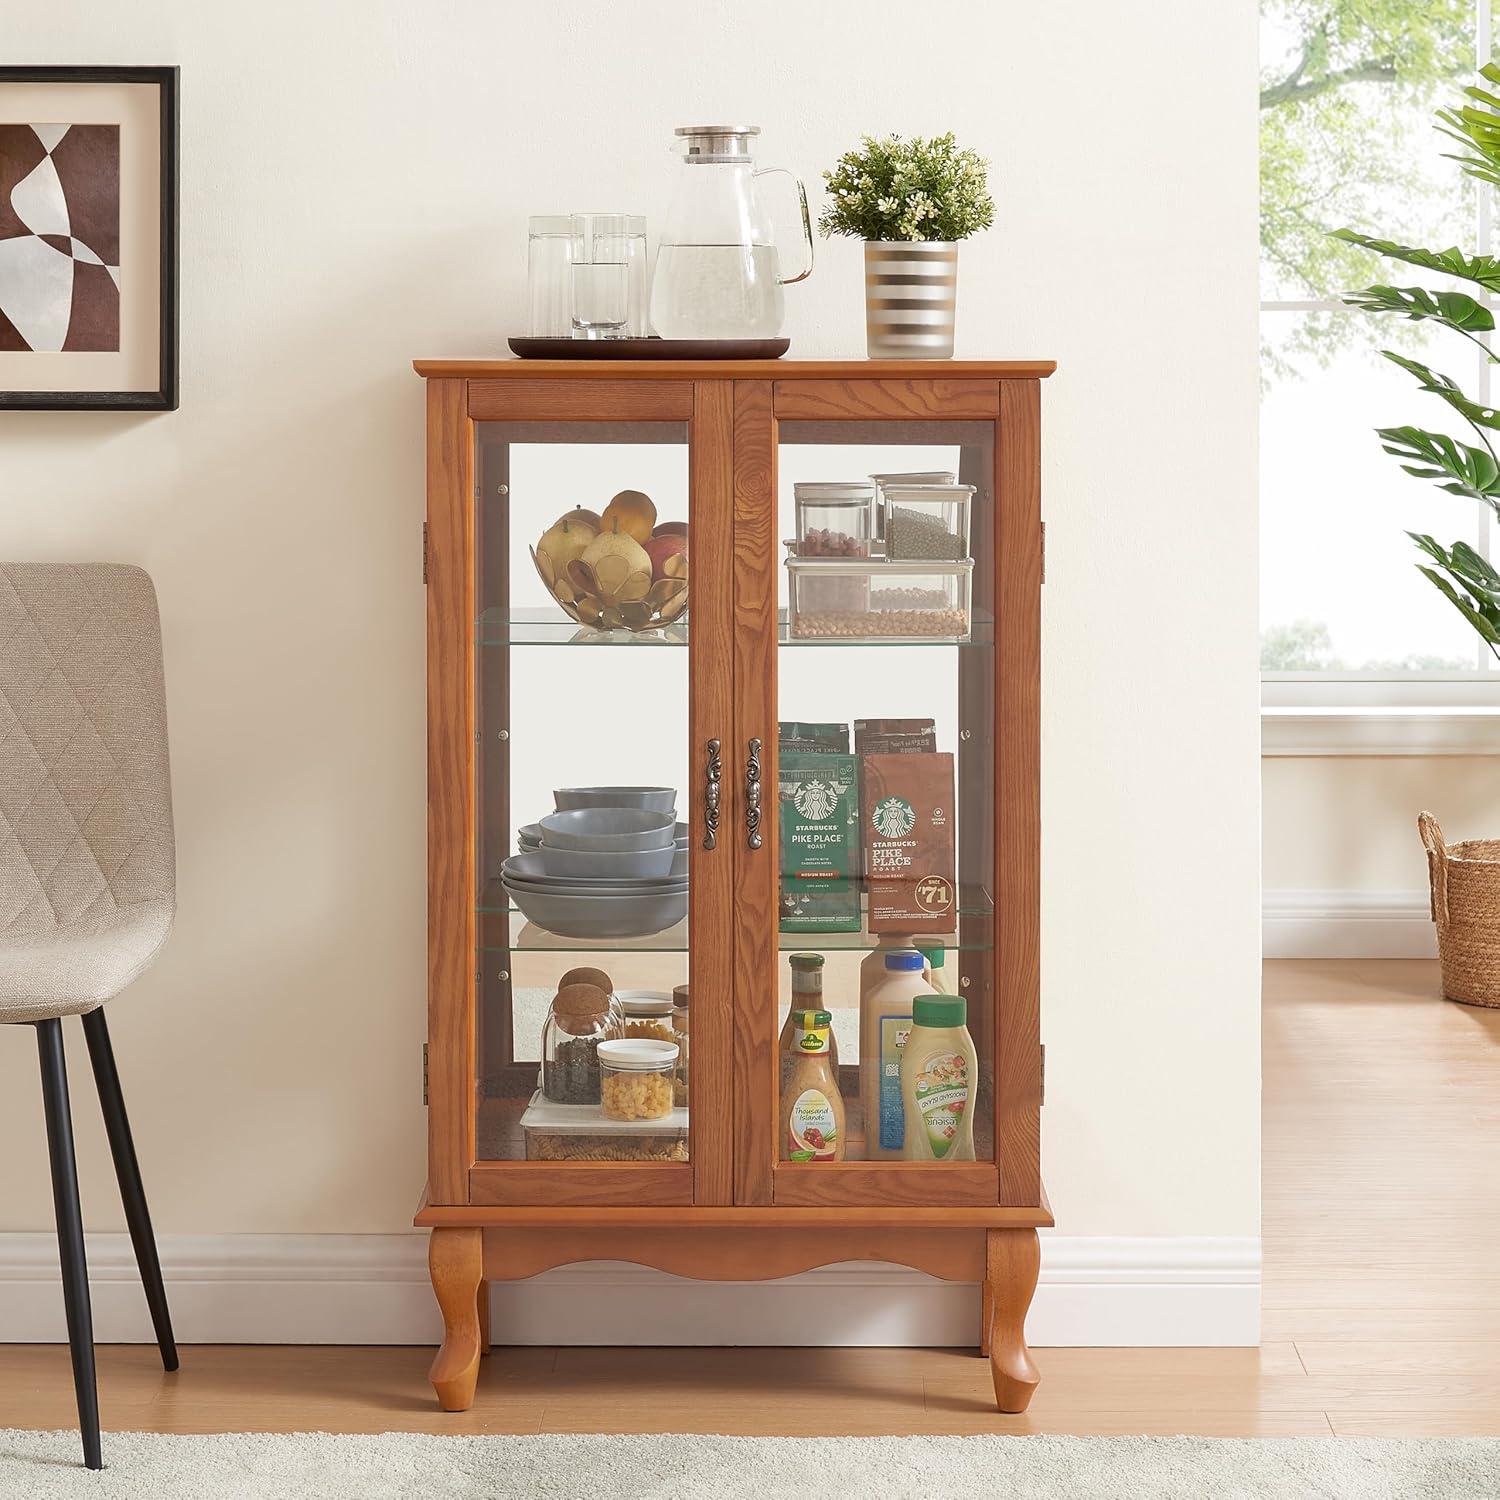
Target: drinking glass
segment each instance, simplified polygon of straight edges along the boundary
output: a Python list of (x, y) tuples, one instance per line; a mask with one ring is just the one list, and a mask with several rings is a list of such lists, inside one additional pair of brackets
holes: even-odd
[(645, 288), (646, 242), (644, 217), (620, 214), (576, 214), (571, 216), (573, 304), (572, 323), (573, 337), (594, 338), (645, 335)]
[(570, 215), (532, 216), (528, 222), (528, 260), (529, 334), (534, 337), (569, 337), (572, 331), (572, 267), (574, 245), (572, 220)]

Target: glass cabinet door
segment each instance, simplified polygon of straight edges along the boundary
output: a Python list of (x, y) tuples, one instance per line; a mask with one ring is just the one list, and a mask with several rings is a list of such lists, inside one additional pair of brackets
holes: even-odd
[(782, 420), (776, 425), (777, 617), (775, 785), (766, 787), (776, 876), (779, 964), (775, 997), (774, 1202), (996, 1202), (994, 1071), (996, 1053), (995, 432), (993, 421), (851, 420)]
[(692, 423), (683, 421), (496, 421), (475, 425), (475, 875), (477, 890), (475, 977), (475, 1166), (470, 1188), (475, 1202), (692, 1202), (695, 1090), (691, 1042), (696, 977), (689, 968), (690, 895), (703, 849), (703, 757), (689, 757), (693, 703), (690, 649), (696, 601), (690, 601)]

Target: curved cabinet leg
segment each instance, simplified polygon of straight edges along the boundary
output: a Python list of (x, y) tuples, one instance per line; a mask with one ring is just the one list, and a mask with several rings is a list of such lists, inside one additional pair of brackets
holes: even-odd
[(473, 1401), (479, 1369), (481, 1346), (479, 1308), (482, 1268), (482, 1230), (476, 1227), (433, 1228), (429, 1248), (429, 1266), (434, 1292), (444, 1319), (445, 1337), (430, 1369), (430, 1379), (443, 1410), (466, 1411)]
[(989, 1353), (997, 1408), (1004, 1413), (1025, 1412), (1040, 1377), (1026, 1346), (1024, 1329), (1039, 1270), (1039, 1237), (1034, 1229), (987, 1231), (987, 1289), (991, 1308)]

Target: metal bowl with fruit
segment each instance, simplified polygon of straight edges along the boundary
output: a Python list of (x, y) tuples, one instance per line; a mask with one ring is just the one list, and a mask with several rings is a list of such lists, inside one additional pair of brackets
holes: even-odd
[(688, 588), (688, 528), (686, 522), (658, 522), (655, 504), (640, 490), (624, 490), (615, 495), (601, 515), (581, 507), (563, 514), (541, 537), (531, 554), (540, 577), (562, 608), (578, 623), (598, 630), (621, 629), (644, 633), (679, 619), (686, 609)]

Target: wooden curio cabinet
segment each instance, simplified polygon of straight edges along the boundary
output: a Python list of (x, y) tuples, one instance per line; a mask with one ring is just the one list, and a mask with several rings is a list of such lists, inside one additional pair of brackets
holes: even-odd
[[(977, 1344), (992, 1361), (998, 1407), (1022, 1411), (1037, 1380), (1022, 1335), (1038, 1265), (1037, 1228), (1052, 1223), (1040, 1178), (1039, 921), (1040, 389), (1051, 362), (680, 362), (418, 361), (427, 396), (429, 1178), (416, 1222), (431, 1229), (431, 1274), (447, 1332), (431, 1376), (445, 1408), (471, 1404), (484, 1340), (488, 1284), (576, 1261), (625, 1258), (701, 1279), (757, 1280), (851, 1259), (888, 1260), (985, 1287)], [(675, 787), (675, 862), (654, 903), (606, 897), (609, 936), (559, 934), (546, 895), (516, 881), (556, 787)], [(978, 1068), (965, 1084), (973, 1159), (906, 1160), (901, 1151), (898, 1065), (874, 1048), (862, 1076), (861, 983), (915, 935), (933, 986), (962, 998)], [(616, 996), (688, 994), (671, 1117), (626, 1126), (600, 1117), (597, 1058), (581, 1095), (542, 1089), (543, 1026), (562, 977), (578, 965), (604, 971)], [(779, 1038), (789, 1010), (792, 952), (814, 955), (838, 1053), (842, 1160), (802, 1160), (787, 1145)], [(889, 772), (943, 838), (921, 892), (922, 928), (903, 935), (864, 846), (872, 770), (852, 731), (916, 736), (914, 760)], [(946, 474), (972, 489), (966, 521), (883, 492), (858, 526), (824, 525), (817, 543), (800, 545), (793, 485), (825, 482), (834, 498), (873, 475)], [(817, 816), (852, 784), (853, 853), (784, 847), (782, 802), (817, 752), (831, 755)], [(567, 568), (615, 494), (644, 494), (673, 541), (605, 557), (594, 572)], [(540, 570), (531, 549), (576, 506), (595, 515), (555, 536)], [(581, 624), (550, 593), (541, 570), (560, 576)], [(791, 554), (834, 553), (801, 568)]]

